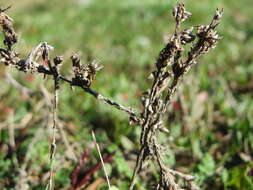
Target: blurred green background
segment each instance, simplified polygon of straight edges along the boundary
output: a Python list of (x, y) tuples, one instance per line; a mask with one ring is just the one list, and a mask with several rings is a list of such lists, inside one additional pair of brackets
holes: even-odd
[[(232, 0), (186, 1), (186, 7), (193, 15), (183, 27), (209, 23), (217, 7), (225, 9), (222, 23), (218, 30), (222, 38), (216, 49), (199, 59), (199, 63), (183, 80), (170, 108), (166, 123), (171, 132), (171, 136), (161, 134), (161, 142), (168, 146), (166, 150), (166, 163), (171, 167), (196, 176), (196, 183), (204, 189), (247, 190), (253, 189), (253, 101), (252, 97), (253, 87), (253, 16), (251, 0)], [(14, 5), (7, 13), (14, 19), (15, 27), (20, 39), (15, 48), (22, 56), (26, 56), (32, 48), (42, 41), (46, 41), (55, 48), (53, 55), (63, 55), (65, 60), (62, 72), (71, 78), (70, 57), (73, 52), (81, 52), (83, 62), (87, 63), (95, 59), (99, 60), (105, 67), (99, 73), (92, 87), (102, 94), (124, 105), (133, 107), (137, 111), (141, 110), (140, 94), (149, 87), (151, 82), (147, 78), (153, 67), (156, 57), (164, 45), (164, 39), (172, 34), (174, 25), (171, 14), (172, 7), (176, 5), (177, 1), (167, 0), (103, 0), (27, 0), (17, 1), (0, 1), (0, 6)], [(0, 70), (0, 189), (44, 189), (47, 182), (49, 169), (49, 147), (52, 122), (52, 80), (47, 79), (43, 80), (43, 76), (26, 75), (1, 65)], [(71, 179), (70, 174), (85, 149), (92, 150), (83, 172), (100, 161), (93, 144), (90, 129), (94, 129), (103, 154), (116, 151), (111, 164), (106, 164), (112, 184), (120, 190), (126, 190), (129, 184), (139, 146), (140, 127), (129, 126), (127, 115), (97, 101), (77, 88), (72, 90), (63, 83), (60, 92), (59, 115), (60, 127), (57, 134), (57, 149), (55, 167), (55, 189), (69, 189)], [(152, 165), (142, 174), (137, 184), (137, 189), (146, 190), (158, 182), (158, 174), (156, 166)], [(93, 173), (86, 189), (107, 189), (106, 183), (101, 180), (104, 176), (103, 170)], [(99, 182), (103, 184), (99, 186), (91, 186)]]

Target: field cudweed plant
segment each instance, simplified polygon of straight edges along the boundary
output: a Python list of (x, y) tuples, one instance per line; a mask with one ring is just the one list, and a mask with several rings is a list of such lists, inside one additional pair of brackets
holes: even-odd
[[(71, 56), (73, 76), (69, 77), (61, 75), (61, 67), (63, 63), (63, 56), (57, 56), (52, 59), (49, 53), (55, 48), (46, 42), (39, 43), (35, 48), (33, 48), (27, 57), (23, 58), (20, 55), (13, 47), (18, 41), (18, 37), (13, 27), (13, 20), (6, 13), (9, 7), (5, 9), (0, 9), (0, 24), (4, 38), (4, 47), (0, 48), (1, 63), (9, 67), (14, 67), (21, 72), (36, 74), (40, 74), (52, 78), (54, 82), (54, 92), (52, 137), (50, 152), (50, 175), (48, 181), (47, 189), (52, 190), (54, 185), (53, 184), (54, 162), (57, 146), (55, 138), (57, 131), (58, 124), (57, 117), (58, 91), (61, 87), (62, 83), (67, 83), (72, 87), (82, 88), (84, 92), (89, 94), (99, 101), (109, 105), (128, 114), (129, 118), (130, 124), (141, 127), (140, 148), (133, 173), (132, 179), (130, 183), (129, 190), (134, 190), (137, 174), (143, 170), (146, 163), (150, 161), (157, 165), (160, 173), (159, 180), (155, 188), (158, 190), (175, 190), (190, 189), (192, 190), (201, 189), (194, 184), (194, 176), (182, 173), (165, 165), (164, 156), (165, 145), (159, 144), (158, 140), (160, 133), (166, 133), (169, 137), (170, 133), (164, 125), (166, 115), (168, 111), (168, 107), (180, 81), (193, 66), (197, 63), (197, 59), (202, 55), (207, 53), (216, 46), (217, 42), (221, 39), (217, 33), (216, 29), (220, 22), (222, 15), (222, 10), (216, 10), (215, 14), (210, 23), (206, 25), (200, 25), (195, 27), (183, 28), (182, 25), (192, 14), (185, 9), (184, 3), (179, 3), (177, 7), (173, 9), (172, 13), (175, 24), (174, 33), (167, 42), (165, 46), (160, 52), (154, 66), (154, 70), (149, 77), (152, 81), (149, 88), (143, 94), (141, 100), (143, 109), (136, 113), (133, 108), (122, 105), (104, 96), (92, 88), (92, 83), (96, 76), (96, 73), (104, 67), (97, 60), (87, 64), (81, 62), (79, 54), (75, 53)], [(105, 168), (103, 164), (104, 171), (106, 175), (109, 189), (112, 189)], [(100, 156), (102, 164), (104, 159)], [(94, 133), (93, 134), (94, 141), (96, 141)], [(99, 146), (97, 148), (99, 152)]]

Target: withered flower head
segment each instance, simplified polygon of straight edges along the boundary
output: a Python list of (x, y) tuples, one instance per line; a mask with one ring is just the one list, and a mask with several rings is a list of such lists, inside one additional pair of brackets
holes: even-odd
[(177, 7), (174, 8), (172, 13), (174, 18), (175, 18), (176, 22), (179, 23), (177, 22), (182, 22), (189, 18), (192, 14), (190, 12), (186, 11), (185, 6), (183, 3), (179, 3)]
[(74, 53), (71, 57), (73, 67), (77, 67), (80, 68), (81, 66), (80, 55), (76, 53)]
[(96, 72), (102, 69), (104, 66), (100, 64), (101, 63), (97, 60), (93, 60), (91, 64), (89, 64), (89, 67)]
[(4, 35), (4, 44), (7, 46), (8, 50), (11, 50), (11, 48), (16, 42), (17, 44), (17, 35), (14, 30), (12, 22), (14, 21), (6, 14), (5, 15), (5, 11), (9, 9), (11, 7), (6, 7), (8, 8), (2, 9), (0, 7), (0, 25), (2, 29), (2, 31)]
[(183, 45), (187, 43), (190, 43), (195, 40), (195, 34), (194, 36), (193, 31), (194, 27), (190, 27), (192, 28), (185, 29), (185, 30), (181, 32), (181, 34), (180, 38), (181, 42)]
[(78, 54), (74, 53), (71, 58), (72, 60), (73, 67), (73, 71), (75, 76), (73, 80), (74, 80), (75, 83), (81, 84), (85, 86), (90, 86), (92, 82), (95, 77), (97, 71), (101, 70), (103, 67), (104, 66), (100, 65), (98, 61), (94, 60), (92, 63), (88, 64), (81, 64), (81, 62)]

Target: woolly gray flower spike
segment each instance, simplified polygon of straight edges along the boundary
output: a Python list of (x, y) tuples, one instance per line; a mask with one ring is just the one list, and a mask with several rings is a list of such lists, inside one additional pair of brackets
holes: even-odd
[[(159, 183), (157, 186), (157, 190), (181, 190), (183, 185), (177, 177), (183, 178), (184, 184), (188, 184), (186, 188), (190, 190), (196, 189), (192, 183), (193, 177), (170, 169), (165, 165), (163, 157), (163, 145), (159, 144), (158, 135), (157, 135), (159, 131), (167, 131), (163, 126), (163, 119), (164, 115), (168, 109), (168, 106), (178, 86), (180, 80), (196, 62), (196, 60), (200, 55), (205, 53), (215, 46), (218, 40), (220, 39), (217, 33), (214, 29), (218, 26), (222, 13), (217, 10), (210, 24), (206, 26), (202, 25), (197, 28), (197, 34), (194, 34), (193, 27), (182, 31), (181, 28), (181, 22), (190, 17), (191, 13), (186, 11), (183, 3), (180, 3), (173, 11), (173, 16), (176, 22), (175, 27), (175, 31), (170, 40), (162, 50), (159, 55), (155, 64), (156, 66), (155, 71), (152, 72), (153, 83), (149, 93), (145, 96), (142, 97), (142, 104), (144, 107), (141, 114), (142, 124), (142, 129), (140, 142), (141, 146), (129, 190), (133, 190), (136, 176), (142, 169), (145, 162), (151, 158), (156, 161), (160, 170), (160, 178)], [(192, 48), (187, 52), (183, 47), (186, 43), (190, 43)], [(195, 42), (193, 41), (197, 38)]]

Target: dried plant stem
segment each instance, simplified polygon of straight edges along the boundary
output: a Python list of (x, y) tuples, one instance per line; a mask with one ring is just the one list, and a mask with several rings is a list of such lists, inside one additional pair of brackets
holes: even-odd
[[(4, 12), (8, 9), (0, 9), (0, 23), (4, 37), (4, 42), (5, 48), (0, 48), (0, 61), (6, 65), (10, 65), (25, 73), (41, 73), (45, 76), (53, 76), (55, 84), (53, 112), (53, 118), (54, 122), (50, 155), (50, 171), (49, 190), (53, 190), (53, 164), (56, 145), (57, 108), (58, 100), (57, 91), (60, 86), (59, 82), (63, 81), (67, 83), (71, 86), (76, 86), (82, 88), (86, 93), (90, 94), (98, 100), (128, 114), (131, 123), (142, 126), (140, 141), (141, 147), (139, 152), (129, 190), (133, 190), (136, 176), (141, 170), (145, 162), (149, 160), (155, 161), (159, 168), (160, 172), (160, 179), (156, 189), (159, 190), (181, 190), (186, 187), (189, 190), (194, 190), (198, 188), (192, 182), (194, 177), (169, 169), (164, 163), (163, 155), (164, 151), (163, 145), (159, 144), (158, 137), (160, 131), (164, 132), (168, 132), (164, 126), (164, 117), (168, 107), (180, 81), (196, 62), (197, 58), (213, 49), (221, 38), (219, 36), (216, 29), (221, 20), (222, 14), (222, 10), (217, 9), (214, 16), (208, 25), (198, 25), (195, 32), (194, 27), (182, 30), (181, 27), (182, 23), (190, 17), (191, 13), (186, 10), (183, 3), (179, 3), (173, 10), (173, 16), (175, 23), (175, 28), (174, 33), (160, 53), (156, 61), (154, 70), (151, 74), (153, 81), (150, 89), (143, 93), (142, 99), (143, 109), (141, 113), (137, 114), (130, 108), (122, 105), (102, 95), (90, 88), (96, 74), (103, 67), (95, 61), (88, 64), (82, 64), (78, 54), (71, 55), (73, 76), (70, 80), (60, 74), (58, 66), (62, 63), (62, 58), (58, 56), (54, 58), (54, 65), (50, 65), (49, 52), (54, 48), (45, 42), (41, 43), (32, 50), (25, 60), (18, 57), (20, 55), (11, 48), (17, 41), (17, 36), (13, 28), (12, 19)], [(102, 156), (93, 131), (92, 134), (105, 174), (109, 189), (110, 185)], [(177, 178), (178, 177), (182, 178), (185, 183), (181, 185)], [(42, 58), (43, 62), (47, 64), (38, 63), (38, 58)], [(190, 48), (183, 48), (188, 44)]]
[(107, 171), (104, 163), (102, 155), (100, 149), (99, 144), (97, 142), (95, 134), (93, 130), (91, 130), (94, 143), (98, 152), (101, 163), (103, 168), (107, 183), (108, 187), (109, 190), (111, 190), (111, 187)]
[(70, 84), (72, 86), (77, 86), (81, 88), (87, 93), (91, 95), (96, 98), (96, 99), (117, 109), (126, 112), (130, 117), (137, 118), (135, 119), (139, 122), (141, 122), (138, 117), (132, 109), (132, 108), (124, 106), (116, 102), (109, 98), (104, 96), (91, 88), (83, 85), (73, 83), (72, 81), (68, 79), (61, 75), (60, 74), (59, 79), (60, 79), (65, 82)]
[[(45, 51), (40, 49), (44, 46), (48, 46), (47, 43), (43, 42), (44, 43), (41, 43), (37, 46), (32, 51), (26, 59), (20, 59), (17, 54), (18, 53), (1, 48), (0, 49), (0, 56), (5, 57), (0, 61), (5, 63), (6, 64), (16, 67), (17, 69), (26, 73), (28, 72), (35, 73), (39, 73), (50, 76), (52, 76), (56, 73), (54, 71), (49, 69), (45, 66), (35, 62), (31, 56), (37, 56), (35, 52), (33, 51)], [(107, 97), (104, 96), (88, 86), (83, 83), (81, 79), (77, 79), (73, 78), (72, 80), (67, 79), (66, 77), (60, 74), (58, 74), (58, 79), (69, 84), (72, 87), (76, 86), (81, 88), (87, 93), (91, 95), (96, 98), (96, 99), (117, 109), (126, 112), (129, 116), (132, 122), (133, 122), (140, 125), (141, 121), (138, 115), (134, 112), (132, 108), (124, 106)], [(7, 62), (4, 61), (6, 60)]]
[[(177, 7), (173, 11), (173, 15), (176, 24), (175, 27), (174, 34), (160, 53), (155, 64), (155, 69), (152, 73), (153, 82), (151, 88), (149, 89), (143, 94), (142, 101), (144, 109), (141, 115), (141, 122), (142, 129), (140, 141), (141, 146), (136, 163), (129, 190), (133, 190), (136, 176), (138, 172), (140, 172), (145, 162), (149, 160), (155, 160), (160, 170), (160, 180), (156, 190), (182, 190), (181, 185), (176, 180), (175, 176), (183, 178), (187, 185), (187, 189), (192, 189), (197, 188), (192, 184), (193, 178), (192, 176), (183, 174), (179, 172), (172, 170), (165, 166), (163, 156), (163, 145), (158, 143), (158, 131), (164, 131), (164, 115), (167, 111), (167, 108), (178, 86), (180, 80), (196, 62), (196, 59), (202, 54), (204, 54), (215, 47), (220, 38), (215, 30), (219, 23), (222, 15), (222, 11), (217, 10), (210, 24), (205, 26), (203, 25), (197, 27), (197, 34), (193, 33), (193, 27), (185, 30), (181, 30), (181, 23), (191, 16), (190, 12), (186, 11), (183, 3), (179, 3)], [(187, 44), (191, 44), (191, 47), (185, 59), (182, 53), (186, 50), (182, 46)]]
[(8, 119), (8, 123), (9, 139), (10, 143), (9, 143), (12, 149), (14, 150), (15, 148), (15, 143), (16, 145), (15, 140), (15, 136), (14, 121), (14, 111), (12, 110), (11, 109), (10, 114)]
[[(125, 112), (129, 115), (131, 122), (137, 124), (141, 123), (139, 116), (133, 112), (134, 111), (130, 108), (122, 105), (102, 95), (90, 88), (91, 83), (95, 76), (96, 72), (102, 68), (98, 63), (94, 62), (85, 65), (81, 64), (80, 58), (77, 54), (73, 54), (71, 58), (73, 66), (74, 77), (70, 80), (63, 76), (59, 72), (59, 66), (62, 62), (62, 58), (58, 56), (54, 58), (54, 65), (51, 64), (49, 57), (49, 52), (54, 48), (45, 42), (38, 44), (29, 54), (26, 59), (19, 58), (19, 53), (15, 52), (12, 47), (17, 41), (17, 35), (14, 30), (12, 22), (14, 21), (4, 12), (8, 9), (0, 9), (0, 26), (2, 27), (2, 31), (4, 35), (4, 44), (7, 48), (0, 48), (0, 55), (1, 57), (0, 62), (1, 62), (8, 66), (8, 65), (12, 66), (16, 68), (20, 71), (27, 73), (41, 73), (45, 76), (53, 76), (55, 84), (54, 94), (53, 113), (53, 125), (52, 140), (50, 150), (50, 176), (49, 181), (47, 185), (47, 189), (52, 190), (53, 188), (53, 165), (55, 156), (56, 146), (56, 138), (57, 116), (57, 110), (58, 98), (57, 91), (60, 86), (60, 81), (63, 81), (69, 84), (71, 87), (76, 86), (82, 88), (85, 92), (90, 94), (98, 100), (104, 103), (112, 106), (117, 109)], [(42, 58), (43, 63), (39, 63), (37, 62), (39, 58)], [(101, 162), (103, 163), (103, 161), (100, 153)], [(106, 175), (108, 183), (108, 176)], [(109, 188), (110, 186), (109, 182), (108, 184)], [(103, 164), (103, 168), (105, 169)]]
[(53, 181), (54, 165), (55, 154), (57, 145), (56, 144), (56, 140), (57, 122), (57, 115), (58, 95), (58, 91), (56, 85), (55, 86), (54, 93), (53, 110), (53, 119), (52, 136), (52, 140), (50, 150), (50, 173), (48, 185), (48, 190), (53, 190), (54, 188)]

